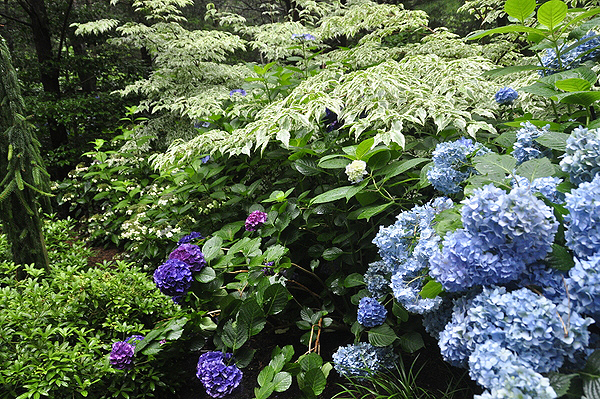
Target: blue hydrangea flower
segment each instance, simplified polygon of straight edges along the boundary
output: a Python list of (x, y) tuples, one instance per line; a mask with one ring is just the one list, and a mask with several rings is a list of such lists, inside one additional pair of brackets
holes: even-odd
[(391, 282), (391, 286), (394, 297), (406, 310), (412, 313), (421, 314), (435, 310), (440, 304), (442, 300), (440, 297), (432, 298), (423, 298), (419, 293), (423, 287), (423, 283), (426, 270), (421, 263), (417, 262), (414, 258), (410, 258), (392, 275)]
[(255, 231), (259, 229), (267, 220), (267, 213), (258, 210), (252, 212), (247, 218), (245, 222), (245, 227), (246, 231)]
[(580, 127), (573, 130), (566, 143), (566, 148), (564, 156), (560, 163), (563, 171), (568, 172), (572, 183), (578, 185), (584, 182), (588, 182), (592, 181), (594, 177), (600, 173), (600, 129), (593, 129), (589, 130), (586, 128)]
[(566, 281), (569, 288), (569, 297), (573, 302), (580, 313), (589, 315), (600, 321), (600, 252), (586, 259), (581, 259), (575, 258), (575, 264), (569, 271), (569, 277)]
[(390, 292), (390, 282), (391, 276), (394, 270), (394, 266), (384, 261), (377, 261), (370, 264), (365, 273), (364, 278), (365, 283), (368, 290), (373, 297), (379, 298)]
[(375, 327), (381, 325), (385, 322), (387, 315), (387, 311), (384, 306), (379, 303), (376, 299), (368, 297), (362, 297), (359, 303), (357, 319), (359, 323), (368, 328)]
[(472, 173), (476, 173), (475, 169), (469, 165), (470, 159), (475, 156), (481, 156), (491, 151), (479, 143), (473, 143), (471, 139), (462, 138), (456, 141), (439, 143), (434, 151), (432, 155), (433, 167), (427, 173), (427, 177), (434, 188), (447, 195), (457, 193), (461, 191), (460, 184), (469, 177)]
[(191, 286), (192, 278), (192, 274), (189, 265), (177, 259), (169, 259), (154, 272), (154, 281), (161, 292), (167, 296), (178, 297), (185, 295)]
[(180, 244), (175, 250), (170, 253), (169, 259), (177, 259), (187, 264), (192, 272), (197, 272), (201, 271), (203, 267), (207, 265), (200, 247), (198, 245), (190, 244)]
[(528, 121), (521, 124), (522, 128), (517, 131), (516, 134), (517, 141), (513, 145), (513, 150), (512, 155), (517, 160), (517, 164), (520, 164), (531, 159), (540, 158), (546, 155), (546, 153), (542, 151), (540, 145), (536, 142), (534, 140), (540, 137), (549, 131), (550, 125), (547, 125), (540, 129)]
[[(472, 354), (477, 345), (491, 340), (497, 342), (503, 347), (517, 354), (520, 360), (539, 373), (544, 373), (558, 370), (567, 358), (573, 358), (574, 354), (587, 346), (589, 339), (588, 326), (594, 321), (588, 318), (584, 319), (577, 313), (565, 306), (558, 305), (526, 288), (508, 292), (502, 287), (488, 289), (484, 288), (483, 292), (473, 299), (466, 316), (466, 333), (467, 347)], [(566, 324), (561, 320), (570, 320)]]
[(467, 312), (471, 305), (473, 298), (467, 295), (465, 295), (454, 301), (451, 319), (440, 333), (438, 343), (442, 357), (447, 362), (457, 367), (461, 367), (466, 368), (471, 350), (469, 348), (471, 341), (469, 334), (469, 327), (468, 323)]
[(198, 232), (191, 232), (191, 233), (183, 237), (179, 240), (177, 244), (180, 245), (189, 243), (197, 239), (203, 239), (204, 237)]
[(541, 66), (548, 68), (537, 72), (542, 76), (547, 76), (565, 70), (572, 69), (589, 60), (597, 60), (600, 56), (600, 39), (594, 31), (591, 31), (576, 42), (581, 44), (566, 53), (561, 52), (575, 43), (564, 44), (561, 49), (560, 63), (554, 49), (546, 49), (546, 53), (541, 59)]
[(452, 296), (448, 295), (441, 297), (441, 302), (437, 308), (433, 311), (424, 313), (422, 319), (422, 323), (425, 330), (428, 333), (437, 340), (439, 340), (440, 332), (444, 330), (447, 324), (451, 321), (454, 307), (454, 300)]
[(561, 303), (566, 297), (566, 291), (565, 278), (567, 277), (565, 273), (559, 270), (552, 268), (541, 262), (535, 262), (535, 263), (528, 265), (525, 271), (517, 280), (518, 286), (521, 287), (526, 287), (536, 291), (543, 295), (546, 298), (557, 304)]
[(565, 207), (569, 212), (565, 217), (565, 222), (566, 226), (565, 237), (567, 246), (580, 258), (588, 257), (600, 251), (600, 175), (597, 175), (591, 183), (583, 183), (577, 188), (566, 194), (566, 200)]
[(513, 103), (513, 101), (517, 99), (519, 95), (517, 91), (509, 87), (504, 87), (500, 89), (499, 89), (495, 95), (495, 100), (498, 104), (502, 105), (505, 104), (509, 104), (509, 105)]
[(219, 352), (207, 352), (199, 357), (196, 376), (200, 379), (205, 388), (207, 394), (214, 398), (222, 398), (232, 393), (235, 388), (240, 384), (243, 374), (239, 368), (234, 364), (228, 365), (225, 363), (230, 363), (232, 355)]
[(368, 343), (361, 342), (357, 344), (339, 347), (332, 357), (335, 369), (340, 375), (349, 377), (354, 376), (365, 377), (382, 371), (389, 370), (394, 368), (397, 356), (391, 347), (376, 347)]
[(312, 40), (316, 40), (316, 38), (312, 35), (308, 33), (294, 33), (296, 34), (292, 34), (292, 39), (304, 40), (305, 41)]
[(557, 186), (564, 181), (557, 177), (542, 177), (535, 179), (531, 183), (527, 178), (516, 175), (512, 182), (513, 187), (521, 187), (528, 188), (533, 193), (539, 193), (553, 203), (560, 204), (564, 203), (565, 197), (564, 193), (558, 191)]
[(114, 343), (113, 343), (111, 352), (109, 356), (109, 362), (113, 368), (123, 370), (127, 370), (133, 368), (133, 362), (135, 349), (134, 345), (124, 341), (119, 341)]
[(470, 376), (481, 385), (491, 390), (478, 397), (483, 398), (510, 398), (551, 399), (557, 396), (548, 379), (535, 371), (525, 362), (520, 359), (518, 355), (504, 348), (497, 342), (491, 340), (478, 345), (469, 358)]
[(531, 194), (527, 188), (515, 187), (508, 194), (492, 185), (488, 185), (480, 189), (476, 189), (471, 197), (463, 201), (464, 206), (461, 211), (463, 225), (464, 229), (477, 238), (479, 244), (484, 251), (491, 251), (504, 257), (517, 258), (528, 264), (544, 258), (552, 250), (551, 246), (558, 228), (558, 224), (551, 208), (542, 201)]
[(243, 89), (237, 88), (239, 89), (234, 89), (230, 91), (230, 96), (232, 96), (232, 97), (237, 94), (238, 94), (242, 96), (246, 96), (247, 92)]
[(474, 286), (488, 286), (496, 284), (507, 283), (516, 279), (522, 274), (526, 266), (521, 258), (495, 252), (488, 249), (479, 236), (473, 235), (462, 228), (446, 235), (443, 242), (442, 250), (435, 253), (430, 259), (430, 275), (441, 284), (446, 291), (453, 292), (464, 291)]

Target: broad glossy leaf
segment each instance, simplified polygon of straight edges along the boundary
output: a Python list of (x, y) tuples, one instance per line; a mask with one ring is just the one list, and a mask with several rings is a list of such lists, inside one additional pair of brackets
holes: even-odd
[(517, 19), (522, 22), (530, 16), (533, 12), (535, 10), (536, 4), (535, 0), (506, 0), (504, 7), (504, 11), (510, 16)]
[(539, 7), (537, 14), (537, 18), (539, 23), (547, 27), (553, 32), (561, 22), (565, 19), (567, 12), (568, 7), (565, 3), (560, 0), (550, 0)]
[(516, 170), (516, 174), (527, 178), (530, 182), (538, 178), (552, 176), (556, 170), (548, 158), (544, 157), (543, 158), (533, 159), (527, 161), (518, 166)]
[(568, 92), (586, 91), (590, 89), (591, 83), (585, 79), (577, 78), (570, 78), (562, 80), (555, 82), (555, 87), (559, 89)]
[(572, 104), (581, 105), (585, 107), (589, 106), (596, 101), (600, 99), (600, 91), (581, 91), (577, 92), (567, 93), (562, 93), (557, 95), (553, 98), (561, 103), (568, 104)]
[(368, 338), (369, 342), (374, 346), (381, 347), (389, 346), (398, 338), (394, 332), (389, 325), (383, 323), (383, 325), (370, 329), (368, 333)]

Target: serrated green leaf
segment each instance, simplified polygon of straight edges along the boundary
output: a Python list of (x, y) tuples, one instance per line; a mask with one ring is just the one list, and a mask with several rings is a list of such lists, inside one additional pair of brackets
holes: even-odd
[(469, 40), (473, 40), (478, 39), (494, 34), (514, 32), (532, 33), (546, 36), (545, 35), (546, 31), (544, 30), (518, 25), (509, 25), (473, 33), (466, 37)]
[(598, 100), (600, 100), (600, 91), (579, 91), (581, 92), (563, 93), (553, 96), (553, 100), (561, 102), (559, 103), (581, 105), (585, 107), (589, 107), (593, 103)]
[(224, 252), (220, 249), (223, 244), (223, 238), (218, 236), (214, 236), (207, 240), (202, 247), (202, 253), (206, 262), (209, 262)]
[(252, 297), (245, 300), (241, 306), (237, 318), (239, 326), (247, 328), (249, 337), (258, 334), (264, 328), (266, 321), (264, 313), (254, 297)]
[(478, 172), (483, 175), (487, 175), (490, 179), (497, 180), (502, 180), (506, 174), (510, 175), (515, 167), (516, 166), (516, 162), (515, 158), (509, 155), (501, 155), (494, 153), (489, 153), (483, 156), (479, 156), (474, 158), (475, 167)]
[(575, 374), (567, 374), (553, 373), (549, 373), (548, 376), (551, 386), (554, 390), (557, 395), (557, 397), (561, 397), (567, 394), (571, 384), (571, 381), (579, 375)]
[(542, 157), (543, 158), (532, 159), (525, 162), (518, 166), (516, 170), (516, 174), (527, 178), (531, 182), (536, 179), (541, 177), (545, 177), (552, 176), (556, 170), (548, 158)]
[(223, 344), (232, 349), (236, 350), (242, 347), (244, 343), (249, 339), (247, 328), (238, 328), (237, 324), (231, 320), (228, 320), (225, 324), (222, 332), (221, 337)]
[(276, 374), (273, 379), (274, 389), (277, 392), (283, 392), (287, 390), (291, 386), (292, 382), (292, 377), (290, 373), (283, 371)]
[(341, 169), (346, 167), (351, 161), (347, 158), (346, 158), (341, 155), (336, 155), (331, 158), (324, 157), (318, 162), (317, 166), (321, 168), (328, 169)]
[(321, 356), (316, 353), (312, 352), (299, 357), (299, 363), (303, 371), (307, 371), (316, 368), (320, 368), (323, 363)]
[(357, 273), (353, 273), (351, 274), (345, 278), (344, 282), (344, 286), (348, 288), (353, 287), (364, 285), (364, 276), (361, 274)]
[(443, 290), (443, 288), (441, 284), (434, 280), (431, 280), (425, 284), (419, 293), (419, 295), (423, 298), (434, 298), (438, 296)]
[(537, 16), (538, 22), (543, 25), (547, 27), (553, 32), (558, 26), (565, 18), (567, 13), (568, 7), (565, 3), (560, 0), (551, 0), (541, 5), (538, 9)]
[(363, 156), (367, 154), (373, 146), (374, 144), (374, 138), (370, 138), (363, 141), (357, 146), (355, 155), (356, 159), (360, 160), (364, 157)]
[(267, 364), (260, 372), (257, 378), (257, 381), (261, 387), (273, 381), (273, 377), (275, 376), (275, 372), (272, 366), (268, 365)]
[(555, 150), (562, 151), (566, 151), (566, 141), (571, 135), (559, 132), (550, 131), (545, 133), (539, 137), (535, 139), (535, 141), (548, 148)]
[(343, 250), (337, 247), (330, 247), (332, 248), (328, 248), (323, 251), (322, 256), (325, 260), (331, 261), (336, 259), (343, 254)]
[(550, 98), (561, 93), (553, 87), (545, 83), (537, 82), (534, 84), (520, 88), (519, 90), (528, 93), (538, 95), (543, 97)]
[(303, 377), (303, 387), (301, 387), (302, 391), (310, 393), (315, 396), (319, 395), (324, 391), (326, 384), (326, 378), (321, 369), (317, 368), (313, 368), (306, 372)]
[(591, 83), (584, 79), (578, 78), (567, 78), (569, 79), (560, 80), (555, 82), (555, 87), (566, 92), (570, 92), (585, 91), (589, 90), (591, 86)]
[(195, 280), (201, 283), (208, 283), (212, 281), (216, 278), (216, 274), (214, 269), (210, 267), (204, 267), (200, 272), (196, 273), (194, 273), (194, 276)]
[(277, 283), (271, 285), (265, 290), (263, 300), (263, 307), (265, 314), (269, 315), (273, 315), (278, 313), (282, 311), (285, 307), (288, 301), (289, 293), (285, 287), (281, 283)]
[(409, 315), (408, 311), (396, 301), (394, 301), (392, 308), (392, 312), (400, 321), (405, 322), (409, 319)]
[(402, 349), (410, 353), (413, 353), (425, 346), (421, 335), (416, 332), (410, 332), (403, 335), (399, 339), (400, 345)]
[(365, 219), (369, 220), (372, 217), (382, 212), (390, 206), (394, 204), (393, 202), (389, 202), (381, 205), (369, 206), (360, 209), (358, 215), (355, 217), (358, 219)]
[(536, 5), (535, 0), (506, 0), (504, 7), (504, 11), (510, 16), (517, 19), (522, 23), (532, 14), (535, 9)]
[(383, 175), (385, 180), (387, 180), (400, 174), (410, 170), (425, 162), (430, 160), (426, 158), (413, 158), (413, 159), (402, 161), (398, 161), (394, 162), (389, 165), (378, 170), (375, 174), (378, 176)]
[(319, 174), (323, 172), (317, 165), (315, 161), (306, 159), (299, 159), (292, 163), (293, 167), (304, 176), (311, 176)]
[(383, 325), (376, 327), (370, 329), (368, 333), (368, 338), (369, 342), (374, 346), (381, 347), (389, 346), (398, 338), (396, 334), (388, 324), (383, 324)]
[(339, 187), (328, 191), (318, 195), (311, 200), (310, 204), (317, 204), (335, 201), (346, 197), (346, 195), (354, 186), (345, 186), (343, 187)]

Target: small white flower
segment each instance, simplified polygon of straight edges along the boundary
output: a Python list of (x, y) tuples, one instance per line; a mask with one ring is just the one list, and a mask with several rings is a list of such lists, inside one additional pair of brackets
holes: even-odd
[(352, 183), (360, 183), (363, 179), (363, 175), (367, 174), (366, 167), (366, 162), (359, 160), (355, 160), (346, 166), (345, 171), (348, 177), (348, 180)]

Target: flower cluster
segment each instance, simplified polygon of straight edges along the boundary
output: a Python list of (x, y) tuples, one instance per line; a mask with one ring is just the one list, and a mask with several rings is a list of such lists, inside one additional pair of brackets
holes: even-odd
[(394, 367), (397, 356), (393, 351), (391, 347), (376, 347), (368, 343), (361, 342), (356, 344), (343, 347), (339, 347), (337, 351), (332, 355), (335, 370), (342, 376), (355, 376), (364, 377), (385, 370), (390, 370)]
[[(575, 68), (585, 61), (597, 59), (600, 55), (600, 37), (593, 31), (591, 31), (575, 43), (581, 43), (571, 50), (561, 54), (559, 60), (554, 49), (546, 49), (546, 53), (541, 59), (541, 66), (548, 68), (543, 70), (538, 71), (541, 76), (547, 76), (561, 71)], [(571, 43), (562, 45), (561, 50), (571, 47), (574, 43)]]
[(394, 225), (387, 227), (382, 226), (373, 241), (379, 249), (379, 253), (384, 262), (388, 264), (393, 273), (391, 279), (391, 285), (394, 296), (407, 310), (417, 313), (423, 313), (436, 308), (442, 299), (422, 298), (419, 293), (423, 285), (423, 276), (429, 264), (429, 258), (436, 251), (440, 238), (433, 228), (434, 217), (441, 211), (451, 208), (453, 204), (449, 198), (438, 198), (423, 206), (416, 206), (411, 211), (403, 212), (397, 216), (397, 220)]
[(540, 150), (540, 146), (534, 142), (535, 139), (540, 137), (549, 131), (550, 125), (546, 125), (541, 130), (531, 123), (528, 121), (521, 124), (522, 128), (517, 131), (516, 134), (517, 141), (513, 145), (513, 150), (512, 155), (517, 160), (517, 164), (520, 164), (531, 159), (540, 158), (546, 155)]
[(483, 386), (490, 390), (477, 398), (503, 398), (552, 399), (558, 396), (550, 385), (549, 379), (530, 368), (528, 364), (524, 362), (514, 353), (502, 347), (498, 342), (488, 341), (477, 346), (469, 358), (469, 367), (471, 377)]
[[(573, 358), (574, 354), (587, 346), (589, 339), (587, 328), (594, 320), (582, 317), (565, 306), (556, 304), (526, 288), (508, 292), (503, 286), (493, 288), (486, 288), (470, 302), (467, 309), (451, 321), (440, 336), (440, 347), (445, 358), (464, 365), (468, 358), (470, 362), (481, 361), (474, 358), (477, 346), (492, 340), (519, 356), (519, 362), (540, 373), (558, 370), (567, 358)], [(452, 330), (458, 327), (462, 328), (458, 342)], [(567, 326), (561, 320), (570, 320)]]
[(187, 244), (197, 239), (203, 239), (204, 237), (198, 232), (191, 232), (191, 233), (183, 237), (178, 241), (177, 245)]
[(124, 341), (120, 341), (113, 343), (111, 352), (109, 356), (109, 362), (113, 368), (123, 370), (130, 370), (133, 366), (133, 362), (135, 350), (135, 346), (137, 341), (145, 339), (140, 335), (133, 335)]
[(221, 398), (232, 393), (235, 388), (240, 384), (243, 375), (241, 371), (235, 364), (227, 365), (231, 361), (232, 355), (219, 352), (207, 352), (199, 357), (196, 376), (200, 379), (205, 389), (207, 394), (214, 398)]
[(569, 288), (569, 297), (575, 305), (577, 310), (581, 313), (589, 315), (593, 317), (597, 320), (600, 315), (600, 253), (590, 257), (587, 260), (575, 258), (575, 265), (569, 271), (569, 277), (567, 280), (567, 285)]
[(330, 131), (336, 130), (343, 126), (344, 122), (345, 121), (340, 121), (337, 114), (333, 111), (332, 112), (329, 108), (325, 108), (325, 116), (324, 120), (326, 127), (327, 132), (332, 132)]
[(376, 299), (369, 297), (364, 297), (360, 300), (358, 308), (357, 321), (362, 325), (369, 328), (374, 327), (381, 325), (385, 322), (387, 315), (387, 311), (384, 306), (379, 303)]
[(481, 156), (491, 151), (479, 143), (473, 143), (471, 139), (462, 138), (456, 141), (439, 143), (434, 150), (432, 158), (434, 166), (427, 173), (427, 177), (434, 188), (447, 195), (457, 193), (461, 190), (460, 185), (466, 179), (473, 173), (475, 173), (475, 169), (469, 165), (470, 159), (475, 156)]
[(304, 41), (312, 40), (316, 40), (316, 38), (312, 35), (308, 33), (294, 33), (296, 34), (292, 34), (291, 38), (294, 39), (296, 39)]
[(235, 89), (231, 90), (229, 94), (233, 97), (234, 96), (237, 94), (241, 95), (242, 96), (246, 96), (247, 94), (245, 90), (243, 89), (237, 88), (239, 89)]
[(595, 175), (600, 174), (600, 129), (593, 129), (589, 130), (586, 128), (580, 127), (573, 130), (566, 143), (566, 148), (564, 157), (560, 163), (563, 171), (568, 172), (572, 183), (578, 185), (584, 182), (589, 182), (593, 179)]
[(166, 295), (172, 297), (177, 302), (185, 295), (191, 286), (192, 278), (192, 272), (190, 269), (189, 265), (177, 259), (169, 259), (156, 270), (153, 275), (154, 281), (161, 292)]
[(558, 229), (558, 224), (551, 209), (531, 194), (528, 188), (514, 187), (509, 194), (491, 184), (480, 189), (476, 189), (471, 197), (463, 201), (464, 206), (461, 211), (463, 227), (445, 236), (442, 250), (434, 253), (430, 260), (430, 274), (449, 291), (460, 291), (475, 285), (489, 285), (509, 282), (516, 279), (525, 269), (526, 265), (544, 258), (551, 250), (554, 237)]
[(363, 180), (363, 176), (367, 174), (366, 167), (367, 165), (365, 161), (359, 160), (355, 160), (348, 164), (345, 169), (345, 172), (348, 177), (348, 180), (353, 184), (361, 182)]
[(207, 264), (205, 260), (201, 249), (198, 245), (190, 244), (181, 244), (174, 250), (169, 254), (169, 259), (176, 259), (181, 261), (187, 264), (189, 268), (192, 272), (198, 272), (202, 270)]
[(572, 249), (576, 256), (581, 257), (587, 257), (599, 252), (600, 248), (600, 175), (598, 175), (589, 183), (583, 183), (577, 188), (566, 194), (566, 201), (565, 206), (569, 213), (565, 217), (566, 228), (565, 237), (567, 246)]
[(370, 264), (369, 265), (364, 275), (365, 285), (372, 296), (379, 298), (390, 292), (390, 279), (394, 270), (394, 266), (384, 261), (377, 261)]
[(557, 177), (542, 177), (535, 179), (531, 182), (526, 178), (517, 175), (512, 183), (515, 186), (525, 187), (530, 189), (532, 193), (540, 193), (550, 201), (554, 203), (561, 204), (565, 202), (565, 195), (557, 190), (557, 186), (564, 181)]
[(495, 95), (495, 100), (499, 105), (507, 104), (509, 105), (513, 103), (513, 101), (517, 99), (519, 95), (517, 91), (509, 87), (504, 87), (500, 89), (499, 89)]
[(267, 213), (258, 210), (252, 212), (247, 218), (245, 222), (245, 231), (255, 231), (259, 229), (267, 220)]

